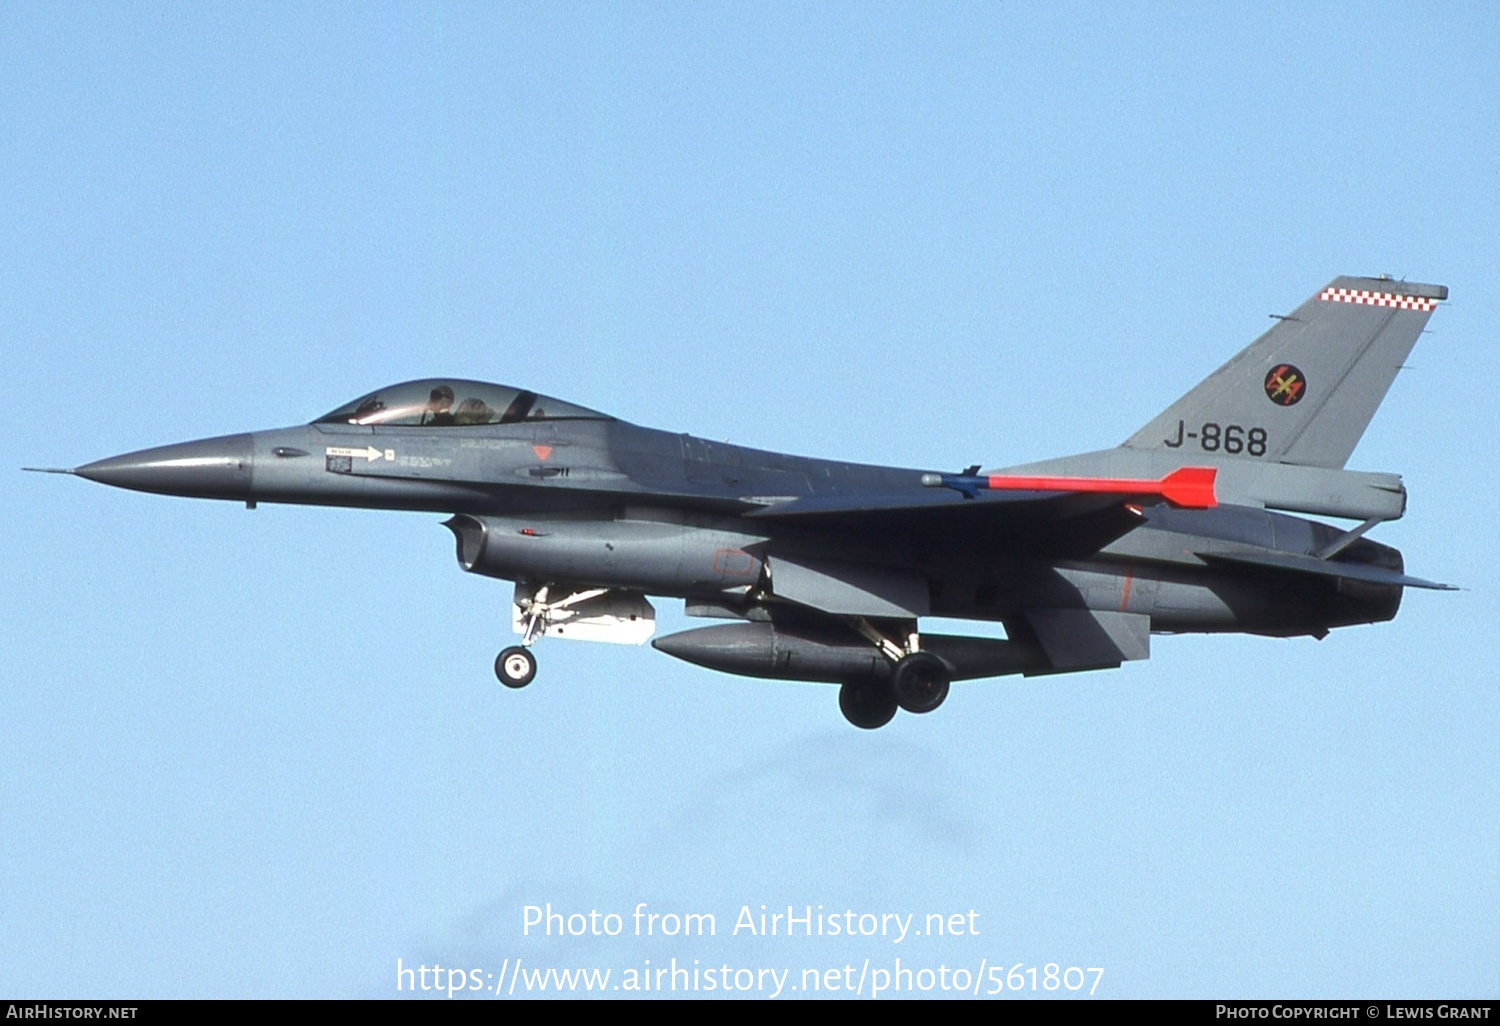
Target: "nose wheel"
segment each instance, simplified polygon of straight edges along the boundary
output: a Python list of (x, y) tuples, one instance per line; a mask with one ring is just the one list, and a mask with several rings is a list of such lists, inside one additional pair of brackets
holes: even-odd
[(528, 649), (520, 646), (511, 646), (500, 652), (495, 661), (494, 668), (495, 674), (500, 683), (510, 688), (519, 689), (531, 683), (537, 672), (537, 661)]

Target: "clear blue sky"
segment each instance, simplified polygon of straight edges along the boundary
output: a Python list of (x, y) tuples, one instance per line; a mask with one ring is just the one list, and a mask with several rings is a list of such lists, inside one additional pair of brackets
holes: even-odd
[[(1500, 17), (1494, 5), (487, 5), (0, 5), (0, 406), (9, 412), (0, 514), (0, 993), (12, 996), (391, 996), (397, 961), (499, 971), (502, 962), (623, 969), (678, 960), (743, 967), (1099, 965), (1103, 996), (1494, 996), (1500, 975), (1500, 699), (1497, 695), (1496, 326), (1500, 321)], [(831, 687), (731, 679), (641, 649), (544, 642), (539, 681), (520, 694), (498, 688), (488, 667), (508, 633), (509, 586), (461, 574), (438, 516), (214, 503), (139, 495), (17, 469), (80, 463), (150, 445), (304, 422), (370, 389), (416, 376), (451, 375), (519, 384), (650, 425), (779, 450), (915, 466), (1004, 465), (1117, 443), (1331, 277), (1389, 273), (1452, 288), (1350, 465), (1405, 474), (1411, 509), (1374, 536), (1404, 549), (1410, 571), (1471, 589), (1408, 595), (1397, 621), (1313, 640), (1159, 637), (1151, 661), (1100, 674), (959, 684), (942, 711), (865, 734), (842, 722)], [(977, 938), (773, 941), (729, 934), (744, 904), (879, 913), (979, 912)], [(562, 911), (696, 911), (718, 916), (712, 940), (523, 938), (522, 907), (549, 902)], [(692, 625), (663, 600), (662, 630)]]

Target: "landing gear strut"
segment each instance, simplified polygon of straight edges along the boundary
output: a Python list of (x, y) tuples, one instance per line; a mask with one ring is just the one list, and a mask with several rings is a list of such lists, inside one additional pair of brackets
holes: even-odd
[(518, 689), (524, 687), (533, 680), (537, 672), (537, 661), (528, 649), (520, 646), (511, 646), (500, 652), (495, 661), (494, 668), (497, 679), (508, 688)]

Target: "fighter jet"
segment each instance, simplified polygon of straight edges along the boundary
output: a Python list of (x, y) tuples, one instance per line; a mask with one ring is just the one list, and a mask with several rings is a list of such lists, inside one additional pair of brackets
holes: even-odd
[[(882, 727), (900, 710), (921, 715), (941, 706), (954, 680), (1098, 670), (1149, 657), (1152, 634), (1222, 632), (1323, 637), (1334, 627), (1391, 620), (1407, 587), (1448, 588), (1405, 574), (1401, 552), (1363, 537), (1377, 524), (1403, 516), (1407, 496), (1399, 475), (1344, 470), (1345, 464), (1446, 288), (1380, 278), (1338, 277), (1117, 447), (999, 470), (903, 469), (781, 454), (655, 430), (521, 388), (449, 378), (405, 382), (364, 394), (305, 425), (224, 436), (130, 453), (59, 472), (138, 491), (228, 500), (446, 513), (463, 570), (515, 583), (511, 620), (520, 642), (499, 652), (493, 671), (507, 688), (525, 687), (538, 673), (533, 644), (544, 637), (641, 645), (656, 631), (650, 596), (684, 600), (686, 615), (727, 621), (656, 639), (657, 650), (711, 669), (762, 678), (835, 683), (843, 715), (858, 728)], [(941, 635), (919, 629), (930, 615), (1001, 623), (1006, 637)]]

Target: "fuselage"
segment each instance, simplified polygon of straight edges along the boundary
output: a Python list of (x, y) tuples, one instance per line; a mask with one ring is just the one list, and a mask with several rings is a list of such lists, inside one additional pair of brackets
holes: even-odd
[[(242, 501), (452, 513), (460, 561), (473, 572), (514, 580), (566, 580), (730, 606), (776, 597), (767, 556), (812, 556), (886, 568), (921, 579), (931, 615), (1006, 622), (1027, 608), (1081, 608), (1146, 614), (1158, 632), (1239, 631), (1276, 635), (1321, 634), (1336, 626), (1389, 620), (1398, 610), (1402, 588), (1381, 584), (1225, 571), (1202, 558), (1218, 548), (1310, 555), (1339, 535), (1337, 528), (1244, 505), (1185, 511), (1161, 505), (1101, 512), (1078, 518), (1052, 537), (993, 530), (916, 533), (898, 517), (853, 525), (839, 517), (782, 522), (756, 514), (792, 500), (863, 496), (923, 498), (922, 471), (785, 455), (594, 417), (518, 423), (432, 426), (318, 423), (184, 443), (107, 459), (78, 469), (80, 476), (137, 490)], [(1343, 558), (1400, 571), (1400, 552), (1361, 538)]]

